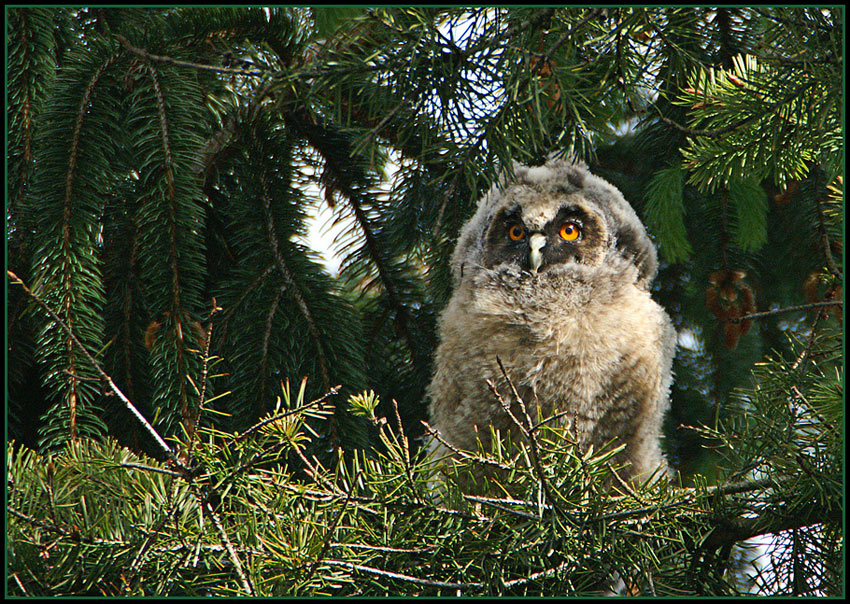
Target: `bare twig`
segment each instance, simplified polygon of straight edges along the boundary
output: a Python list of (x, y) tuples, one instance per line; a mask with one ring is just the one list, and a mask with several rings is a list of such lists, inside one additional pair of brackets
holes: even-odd
[(507, 373), (501, 360), (497, 355), (496, 360), (499, 367), (526, 419), (527, 426), (517, 420), (513, 414), (511, 414), (492, 382), (488, 382), (504, 407), (528, 441), (531, 455), (531, 460), (535, 470), (542, 494), (551, 502), (555, 501), (539, 456), (539, 444), (537, 441), (536, 434), (531, 431), (533, 424), (526, 405)]
[(451, 451), (457, 456), (480, 464), (490, 466), (504, 470), (510, 470), (512, 468), (489, 458), (478, 455), (474, 455), (470, 453), (457, 448), (447, 441), (435, 430), (426, 422), (423, 419), (421, 422), (425, 428), (426, 432), (433, 437), (445, 447)]
[(538, 431), (540, 427), (551, 423), (560, 418), (565, 416), (572, 415), (575, 413), (573, 410), (565, 410), (567, 411), (562, 411), (545, 418), (531, 426), (530, 430), (534, 432)]
[(205, 332), (205, 338), (203, 344), (203, 359), (201, 381), (201, 387), (199, 393), (198, 405), (194, 408), (194, 412), (187, 428), (187, 435), (188, 445), (186, 455), (190, 459), (195, 444), (198, 426), (200, 422), (200, 418), (205, 400), (208, 383), (208, 377), (210, 356), (209, 353), (212, 335), (213, 326), (212, 317), (218, 312), (223, 309), (217, 305), (215, 298), (212, 299), (212, 307), (208, 316), (208, 323)]
[[(463, 496), (465, 499), (474, 503), (481, 503), (499, 510), (503, 512), (536, 522), (540, 520), (540, 516), (514, 509), (500, 504), (498, 499), (480, 497), (464, 494)], [(534, 505), (536, 506), (536, 503), (528, 502), (522, 502), (523, 504)], [(544, 509), (550, 509), (551, 505), (543, 504)]]
[(118, 467), (159, 473), (175, 477), (182, 477), (185, 475), (179, 472), (175, 472), (171, 470), (140, 464), (123, 462), (118, 465)]
[(205, 500), (204, 505), (220, 535), (222, 542), (229, 555), (238, 576), (246, 593), (250, 596), (255, 596), (254, 589), (244, 572), (238, 556), (232, 545), (222, 524), (209, 502)]
[(615, 468), (607, 461), (606, 465), (615, 479), (623, 490), (636, 501), (642, 505), (649, 505), (644, 501), (642, 500), (631, 486), (619, 476)]
[(337, 548), (346, 548), (373, 551), (389, 553), (398, 553), (420, 555), (428, 554), (434, 552), (435, 546), (429, 546), (422, 548), (399, 548), (384, 546), (379, 546), (367, 544), (330, 542), (330, 547)]
[(175, 454), (153, 427), (114, 383), (111, 378), (101, 367), (93, 356), (80, 341), (70, 328), (65, 323), (41, 298), (29, 289), (23, 281), (13, 271), (7, 271), (7, 276), (13, 285), (19, 285), (37, 303), (76, 344), (110, 388), (152, 436), (171, 461), (182, 470), (189, 470), (179, 460)]
[(745, 320), (760, 318), (773, 315), (815, 308), (833, 306), (839, 306), (843, 305), (843, 301), (838, 300), (834, 301), (830, 301), (818, 302), (802, 305), (788, 307), (772, 310), (748, 314), (740, 317), (727, 318), (725, 321), (731, 323), (739, 323)]
[(402, 450), (405, 474), (410, 489), (416, 501), (422, 501), (413, 479), (409, 449), (409, 442), (404, 430), (397, 402), (394, 398), (391, 399), (393, 407), (401, 441), (399, 445)]
[(516, 586), (525, 584), (538, 579), (548, 577), (556, 574), (570, 567), (571, 563), (565, 562), (556, 567), (535, 573), (528, 576), (513, 580), (504, 583), (504, 588), (511, 588)]
[(398, 573), (387, 571), (372, 567), (339, 560), (327, 559), (322, 563), (334, 566), (338, 566), (386, 577), (402, 581), (430, 587), (435, 587), (460, 590), (479, 589), (485, 586), (481, 583), (454, 583), (429, 580)]
[(180, 67), (184, 67), (204, 71), (210, 71), (227, 74), (260, 77), (266, 76), (270, 73), (264, 70), (256, 71), (250, 71), (243, 69), (237, 69), (210, 65), (200, 64), (179, 60), (166, 56), (155, 55), (143, 49), (134, 46), (125, 38), (121, 35), (117, 33), (116, 37), (125, 49), (131, 53), (142, 58), (152, 61)]

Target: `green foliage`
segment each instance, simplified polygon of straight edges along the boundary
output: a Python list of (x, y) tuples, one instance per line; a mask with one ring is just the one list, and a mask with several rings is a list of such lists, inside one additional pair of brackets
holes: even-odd
[[(205, 428), (194, 446), (195, 469), (184, 475), (155, 461), (137, 457), (114, 443), (72, 442), (61, 452), (45, 457), (25, 448), (8, 448), (11, 593), (33, 595), (87, 594), (153, 596), (211, 596), (244, 593), (260, 596), (492, 595), (599, 594), (620, 576), (628, 587), (661, 596), (734, 595), (742, 587), (734, 569), (717, 562), (717, 552), (744, 538), (769, 533), (799, 541), (813, 537), (798, 530), (809, 521), (821, 526), (817, 543), (832, 568), (840, 561), (840, 535), (828, 528), (840, 515), (843, 492), (838, 464), (843, 434), (833, 421), (841, 418), (842, 378), (836, 362), (836, 333), (826, 333), (794, 362), (762, 375), (762, 386), (739, 399), (748, 412), (713, 435), (723, 443), (734, 478), (746, 478), (753, 463), (762, 479), (721, 488), (675, 488), (664, 479), (642, 486), (620, 482), (611, 461), (618, 448), (580, 453), (567, 428), (538, 423), (530, 440), (507, 445), (495, 441), (493, 449), (463, 452), (449, 465), (412, 450), (399, 419), (376, 416), (380, 401), (372, 391), (349, 397), (352, 412), (370, 419), (378, 438), (374, 451), (342, 452), (331, 468), (304, 454), (334, 410), (322, 399), (305, 404), (305, 382), (296, 393), (286, 384), (274, 410), (240, 436)], [(459, 480), (470, 469), (497, 468), (487, 494), (471, 496)], [(819, 593), (840, 594), (839, 576), (809, 568), (803, 581)], [(773, 392), (787, 392), (790, 385), (799, 396), (790, 406)], [(804, 355), (818, 371), (799, 371)], [(796, 462), (802, 455), (809, 472), (800, 475)], [(756, 575), (756, 587), (767, 592), (777, 587), (763, 583)], [(294, 455), (302, 461), (296, 467), (285, 461)]]
[[(735, 58), (733, 70), (709, 68), (702, 69), (691, 78), (690, 87), (677, 101), (699, 109), (690, 125), (712, 131), (713, 135), (691, 138), (689, 147), (682, 152), (692, 171), (689, 182), (713, 191), (719, 183), (727, 185), (738, 176), (746, 174), (759, 180), (772, 176), (778, 185), (784, 186), (788, 179), (803, 178), (812, 163), (821, 163), (834, 175), (841, 168), (836, 156), (840, 156), (843, 142), (840, 97), (837, 93), (840, 80), (837, 40), (830, 40), (819, 55), (791, 59), (779, 54), (777, 68), (768, 68), (752, 55), (740, 55)], [(798, 69), (800, 64), (806, 65), (807, 69)], [(780, 46), (776, 53), (786, 50)]]
[(658, 171), (647, 186), (645, 214), (648, 228), (659, 237), (662, 242), (660, 252), (668, 262), (675, 262), (687, 259), (692, 252), (685, 229), (684, 218), (685, 209), (683, 203), (684, 174), (679, 165), (675, 165)]
[[(827, 329), (794, 346), (795, 359), (769, 358), (754, 369), (756, 388), (736, 392), (736, 403), (741, 410), (709, 433), (711, 437), (723, 443), (724, 466), (729, 469), (732, 480), (754, 476), (767, 482), (771, 487), (739, 502), (740, 530), (757, 530), (772, 523), (788, 525), (785, 530), (773, 532), (769, 549), (775, 553), (770, 576), (755, 576), (754, 588), (760, 591), (775, 589), (777, 584), (784, 586), (782, 593), (799, 595), (814, 591), (826, 595), (843, 594), (843, 571), (834, 572), (843, 566), (844, 538), (840, 529), (845, 488), (843, 476), (844, 429), (844, 389), (843, 362), (839, 330)], [(798, 555), (807, 550), (818, 553), (811, 557)], [(811, 529), (801, 530), (806, 525), (814, 525)]]
[(756, 251), (767, 242), (767, 223), (766, 219), (768, 209), (766, 192), (754, 178), (743, 180), (736, 180), (729, 184), (729, 201), (734, 211), (733, 220), (730, 221), (733, 232), (733, 239), (736, 246), (745, 251), (749, 252)]
[[(841, 301), (843, 281), (843, 8), (518, 7), (14, 8), (7, 10), (8, 135), (8, 413), (12, 475), (9, 590), (17, 594), (213, 595), (255, 591), (266, 595), (468, 594), (513, 595), (587, 592), (614, 571), (657, 594), (839, 593), (841, 435), (841, 306), (803, 306)], [(604, 496), (605, 454), (578, 455), (554, 428), (538, 435), (546, 476), (506, 451), (471, 452), (458, 469), (488, 455), (509, 469), (498, 503), (469, 500), (450, 479), (442, 502), (431, 498), (436, 469), (421, 452), (437, 317), (452, 290), (447, 264), (459, 231), (480, 196), (512, 159), (537, 164), (554, 152), (574, 155), (621, 189), (655, 238), (662, 259), (652, 294), (669, 312), (681, 337), (664, 446), (687, 491), (658, 485), (636, 495)], [(750, 562), (738, 543), (750, 535), (775, 535), (775, 569), (747, 584), (739, 570)], [(310, 217), (330, 209), (342, 230), (333, 247), (341, 268), (330, 272), (308, 238)], [(157, 444), (117, 391), (175, 447), (173, 454)], [(729, 479), (751, 485), (739, 493), (726, 489)], [(557, 487), (541, 499), (543, 481)], [(802, 522), (790, 527), (788, 509)]]
[[(706, 496), (692, 490), (674, 491), (662, 484), (609, 499), (598, 497), (599, 483), (611, 473), (606, 464), (612, 454), (580, 456), (562, 430), (542, 429), (539, 448), (552, 486), (561, 488), (556, 502), (540, 499), (540, 481), (523, 461), (526, 452), (509, 459), (500, 454), (497, 462), (510, 469), (515, 497), (464, 497), (458, 509), (448, 509), (425, 494), (434, 469), (422, 457), (410, 458), (403, 435), (379, 420), (383, 451), (374, 457), (357, 453), (340, 461), (335, 472), (310, 463), (311, 482), (304, 484), (280, 458), (286, 451), (299, 451), (315, 433), (309, 430), (306, 415), (322, 416), (316, 409), (284, 409), (277, 418), (240, 437), (209, 431), (196, 446), (196, 458), (205, 471), (190, 482), (148, 459), (140, 459), (110, 441), (102, 445), (75, 443), (46, 460), (31, 450), (9, 450), (11, 521), (9, 546), (12, 593), (43, 596), (64, 594), (172, 596), (176, 595), (213, 596), (242, 592), (270, 596), (417, 594), (520, 595), (599, 592), (614, 569), (637, 583), (652, 579), (659, 594), (688, 592), (685, 566), (688, 547), (684, 531), (706, 532), (710, 518), (700, 507)], [(652, 554), (664, 571), (658, 573), (623, 561), (619, 554), (631, 543)], [(683, 508), (692, 510), (687, 521), (677, 516)], [(450, 479), (451, 497), (462, 497)], [(498, 458), (480, 453), (492, 463)]]

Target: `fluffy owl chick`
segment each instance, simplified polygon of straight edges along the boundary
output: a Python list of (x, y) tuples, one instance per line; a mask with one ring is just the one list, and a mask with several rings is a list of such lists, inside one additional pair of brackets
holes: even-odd
[[(491, 426), (516, 441), (520, 436), (518, 428), (490, 390), (485, 380), (493, 380), (504, 400), (516, 404), (498, 365), (497, 356), (534, 419), (538, 405), (543, 417), (563, 413), (559, 421), (569, 424), (583, 451), (591, 445), (597, 452), (614, 439), (627, 445), (615, 461), (626, 466), (619, 476), (639, 480), (666, 468), (659, 441), (672, 375), (671, 369), (676, 333), (666, 312), (652, 300), (648, 290), (657, 269), (656, 251), (641, 221), (619, 191), (608, 182), (588, 172), (586, 166), (552, 158), (544, 166), (530, 167), (514, 164), (514, 180), (503, 177), (478, 204), (477, 211), (464, 226), (452, 257), (453, 294), (440, 319), (436, 369), (428, 390), (431, 425), (453, 447), (475, 451), (478, 438), (489, 451)], [(450, 453), (442, 445), (432, 442), (439, 455)]]

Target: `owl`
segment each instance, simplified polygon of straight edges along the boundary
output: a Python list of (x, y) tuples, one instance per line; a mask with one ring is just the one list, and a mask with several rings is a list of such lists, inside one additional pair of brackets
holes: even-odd
[[(486, 381), (491, 380), (507, 405), (516, 404), (511, 384), (534, 418), (554, 416), (574, 434), (581, 449), (599, 451), (614, 440), (626, 446), (614, 459), (620, 478), (638, 481), (667, 471), (659, 443), (663, 418), (668, 407), (676, 333), (667, 314), (650, 296), (649, 288), (657, 270), (656, 250), (634, 210), (614, 186), (589, 172), (585, 165), (551, 157), (543, 166), (529, 167), (514, 163), (512, 180), (504, 175), (479, 202), (476, 212), (463, 227), (452, 258), (453, 293), (440, 318), (434, 375), (427, 391), (431, 427), (453, 448), (476, 451), (478, 439), (490, 451), (491, 427), (515, 441), (523, 436)], [(431, 445), (438, 455), (452, 453), (435, 438)], [(511, 383), (505, 380), (499, 365), (500, 360)]]

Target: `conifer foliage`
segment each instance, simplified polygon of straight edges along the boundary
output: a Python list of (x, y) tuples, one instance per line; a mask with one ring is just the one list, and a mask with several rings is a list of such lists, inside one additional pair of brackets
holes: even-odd
[[(843, 8), (461, 8), (111, 8), (7, 7), (7, 198), (8, 302), (7, 593), (11, 595), (574, 595), (616, 591), (654, 595), (843, 595)], [(450, 294), (448, 259), (461, 226), (499, 171), (515, 161), (540, 164), (552, 152), (578, 157), (624, 192), (658, 244), (661, 266), (652, 295), (668, 309), (680, 334), (665, 448), (678, 478), (638, 488), (617, 481), (610, 454), (577, 453), (567, 430), (546, 424), (520, 427), (529, 437), (517, 456), (502, 448), (457, 453), (458, 463), (501, 467), (487, 497), (466, 493), (424, 453), (426, 400), (438, 313)], [(327, 209), (343, 227), (333, 246), (340, 270), (330, 270), (307, 236), (311, 215)]]

